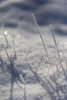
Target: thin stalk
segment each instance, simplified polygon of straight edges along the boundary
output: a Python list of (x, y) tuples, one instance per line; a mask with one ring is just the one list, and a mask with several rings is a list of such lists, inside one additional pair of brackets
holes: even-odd
[(36, 74), (37, 72), (40, 67), (41, 61), (42, 63), (43, 56), (43, 54), (40, 59), (36, 69)]
[(6, 48), (4, 47), (6, 54), (10, 64), (11, 68), (14, 67), (14, 59), (11, 57), (9, 55)]
[(11, 62), (10, 57), (7, 51), (6, 47), (4, 47), (7, 57), (9, 61), (10, 62)]
[(57, 43), (55, 37), (53, 33), (53, 29), (52, 26), (50, 26), (51, 30), (51, 31), (53, 38), (55, 45), (56, 51), (58, 55), (58, 59), (60, 64), (60, 66), (62, 69), (65, 76), (66, 82), (67, 80), (67, 76), (64, 69), (63, 65), (61, 61), (60, 55), (58, 50)]
[(9, 47), (8, 41), (6, 35), (4, 33), (4, 37), (6, 42), (7, 48)]
[(38, 25), (34, 14), (32, 14), (32, 17), (35, 25), (38, 31), (40, 37), (45, 51), (50, 65), (51, 70), (52, 68), (53, 74), (54, 72), (50, 59), (47, 51), (46, 46), (45, 44), (42, 36)]
[(14, 53), (14, 58), (17, 59), (16, 51), (15, 48), (15, 44), (13, 38), (12, 41)]
[[(53, 52), (54, 56), (56, 59), (57, 62), (58, 60), (57, 56), (56, 58), (55, 52)], [(56, 64), (57, 71), (59, 71), (59, 68)]]

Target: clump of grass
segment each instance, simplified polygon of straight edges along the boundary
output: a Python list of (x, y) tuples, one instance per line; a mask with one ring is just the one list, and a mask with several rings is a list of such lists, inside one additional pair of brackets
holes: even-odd
[[(48, 70), (48, 74), (50, 69), (50, 68), (52, 69), (53, 73), (54, 74), (54, 71), (52, 66), (51, 61), (46, 48), (46, 46), (42, 36), (34, 14), (32, 14), (32, 17), (34, 21), (34, 23), (38, 31), (39, 35), (41, 39), (44, 49), (45, 50), (50, 66)], [(67, 82), (67, 75), (66, 74), (63, 65), (60, 58), (60, 55), (58, 50), (57, 43), (54, 34), (53, 34), (53, 29), (52, 26), (50, 25), (50, 28), (51, 28), (51, 33), (52, 33), (53, 39), (55, 44), (56, 51), (58, 56), (58, 60), (60, 64), (60, 66), (62, 68), (65, 78)], [(55, 76), (55, 75), (54, 76)]]

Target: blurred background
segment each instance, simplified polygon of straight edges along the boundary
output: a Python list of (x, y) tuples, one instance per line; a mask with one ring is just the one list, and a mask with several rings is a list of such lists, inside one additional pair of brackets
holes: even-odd
[(33, 27), (33, 20), (31, 14), (32, 13), (34, 13), (36, 17), (37, 22), (39, 26), (44, 27), (50, 25), (50, 24), (53, 25), (55, 32), (61, 35), (67, 35), (67, 0), (0, 0), (0, 27), (3, 26), (6, 28), (15, 29), (20, 28), (22, 30), (24, 29), (26, 31), (31, 31), (32, 33)]

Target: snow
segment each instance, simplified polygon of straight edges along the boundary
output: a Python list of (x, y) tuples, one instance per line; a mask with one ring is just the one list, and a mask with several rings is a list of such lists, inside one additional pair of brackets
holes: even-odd
[[(65, 7), (63, 6), (67, 4), (66, 3), (66, 1), (61, 0), (55, 1), (51, 0), (49, 3), (49, 0), (48, 1), (44, 3), (44, 0), (43, 1), (33, 0), (21, 0), (2, 0), (4, 1), (1, 0), (0, 5), (0, 52), (0, 100), (67, 100), (67, 38), (66, 33), (67, 31), (66, 26), (67, 26), (65, 22), (63, 17), (67, 18), (65, 17), (67, 16), (66, 11), (66, 5)], [(38, 33), (38, 31), (35, 25), (32, 17), (32, 13), (34, 13), (36, 17), (39, 27), (40, 31), (44, 41), (49, 56), (50, 62), (49, 61), (47, 56), (45, 52), (44, 53), (44, 48), (42, 42), (42, 41)], [(55, 36), (60, 56), (61, 64), (58, 58), (58, 55), (55, 48), (55, 45), (51, 31), (51, 26), (53, 27), (54, 31), (54, 36)], [(60, 15), (61, 17), (61, 18), (59, 17)], [(51, 61), (51, 66), (50, 64)], [(62, 62), (62, 67), (61, 65)], [(51, 16), (50, 14), (51, 12)], [(53, 16), (54, 14), (54, 18)]]

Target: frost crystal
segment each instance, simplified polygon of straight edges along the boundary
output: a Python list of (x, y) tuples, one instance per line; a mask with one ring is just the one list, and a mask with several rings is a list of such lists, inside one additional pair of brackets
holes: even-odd
[(4, 34), (7, 35), (7, 31), (4, 31)]

